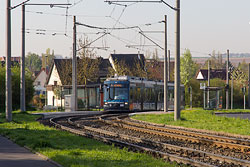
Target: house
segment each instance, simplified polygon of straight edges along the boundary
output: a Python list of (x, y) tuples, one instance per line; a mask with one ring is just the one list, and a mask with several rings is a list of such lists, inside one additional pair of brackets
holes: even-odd
[[(211, 69), (210, 72), (210, 79), (218, 78), (224, 80), (226, 80), (226, 69)], [(196, 77), (197, 80), (201, 80), (204, 81), (208, 80), (208, 69), (200, 69), (197, 74)]]
[[(51, 105), (60, 107), (60, 106), (64, 107), (64, 95), (67, 95), (72, 93), (72, 59), (54, 59), (54, 61), (48, 76), (46, 90), (47, 88), (47, 105)], [(101, 82), (103, 82), (106, 78), (108, 74), (108, 68), (112, 66), (111, 65), (108, 59), (98, 58), (100, 60), (99, 67), (99, 71), (98, 78), (94, 81), (87, 81), (87, 85), (85, 85), (85, 81), (79, 77), (79, 70), (76, 72), (78, 72), (77, 85), (78, 105), (78, 109), (89, 108), (99, 106), (103, 100), (103, 96), (101, 92)]]
[(46, 72), (45, 68), (42, 68), (40, 72), (36, 75), (33, 83), (35, 91), (35, 94), (38, 95), (42, 94), (45, 95), (46, 90), (45, 86), (47, 78), (48, 73), (48, 69)]
[[(11, 66), (18, 64), (20, 64), (21, 58), (19, 57), (11, 57)], [(4, 66), (6, 59), (6, 57), (0, 57), (0, 63), (3, 67)]]
[[(142, 69), (147, 70), (145, 64), (147, 63), (145, 59), (143, 54), (111, 54), (108, 59), (98, 58), (100, 60), (99, 67), (99, 72), (95, 81), (88, 81), (86, 85), (80, 74), (78, 74), (77, 83), (78, 109), (89, 108), (96, 108), (96, 106), (103, 106), (103, 100), (102, 85), (105, 80), (110, 73), (109, 68), (113, 68), (115, 71), (115, 63), (124, 62), (129, 68), (133, 68), (135, 66), (139, 64), (142, 68)], [(72, 59), (55, 59), (49, 73), (46, 86), (47, 92), (47, 105), (51, 105), (60, 107), (60, 106), (64, 107), (64, 95), (72, 94)], [(154, 64), (151, 69), (157, 69), (153, 73), (157, 71), (158, 73), (158, 69), (163, 71), (163, 62), (158, 62), (158, 64)], [(163, 80), (160, 78), (163, 77), (163, 73), (159, 73), (159, 80)], [(171, 66), (173, 68), (173, 62)], [(79, 69), (77, 72), (79, 73)], [(77, 67), (80, 68), (80, 66)]]
[[(163, 82), (164, 78), (164, 61), (157, 60), (153, 59), (147, 59), (146, 61), (146, 65), (147, 71), (148, 71), (150, 76), (149, 77), (150, 79), (157, 80), (162, 80)], [(168, 64), (170, 67), (170, 77), (171, 75), (170, 79), (170, 81), (172, 77), (173, 79), (174, 69), (174, 61), (170, 61), (170, 63)]]

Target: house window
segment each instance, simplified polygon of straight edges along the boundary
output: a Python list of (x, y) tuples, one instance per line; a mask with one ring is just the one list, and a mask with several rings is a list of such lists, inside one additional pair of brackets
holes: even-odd
[(54, 86), (57, 86), (57, 81), (54, 81)]
[(40, 81), (38, 81), (37, 84), (38, 87), (40, 85)]

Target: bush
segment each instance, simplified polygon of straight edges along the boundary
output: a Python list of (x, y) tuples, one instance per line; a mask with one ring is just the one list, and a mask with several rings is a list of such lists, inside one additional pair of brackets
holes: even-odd
[[(12, 78), (12, 106), (13, 110), (16, 110), (20, 108), (20, 67), (17, 65), (16, 65), (11, 68)], [(26, 95), (25, 93), (26, 102), (26, 106), (30, 103), (34, 93), (33, 80), (30, 72), (28, 71), (26, 71), (25, 80), (25, 89)], [(0, 66), (0, 107), (0, 111), (4, 111), (5, 109), (5, 67)]]

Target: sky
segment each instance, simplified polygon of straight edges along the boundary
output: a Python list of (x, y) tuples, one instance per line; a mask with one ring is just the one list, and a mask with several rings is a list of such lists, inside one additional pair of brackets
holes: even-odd
[[(37, 6), (30, 5), (26, 6), (26, 54), (29, 52), (40, 54), (45, 53), (47, 48), (54, 50), (55, 55), (60, 55), (68, 58), (72, 57), (73, 15), (75, 15), (77, 22), (94, 27), (105, 28), (113, 28), (108, 30), (91, 28), (77, 24), (77, 40), (87, 38), (90, 41), (95, 41), (88, 47), (99, 55), (107, 59), (111, 53), (142, 53), (146, 55), (156, 52), (161, 58), (164, 53), (164, 22), (164, 15), (168, 16), (168, 48), (171, 52), (171, 57), (175, 57), (175, 11), (174, 11), (162, 3), (147, 3), (142, 1), (137, 3), (128, 3), (110, 4), (101, 0), (31, 0), (27, 3), (71, 3), (68, 9), (59, 7), (41, 6)], [(189, 49), (194, 57), (206, 57), (214, 51), (224, 53), (229, 49), (231, 53), (250, 53), (250, 12), (249, 8), (250, 4), (250, 0), (181, 0), (181, 53), (185, 53), (185, 49)], [(21, 7), (12, 10), (12, 57), (21, 56)], [(6, 56), (6, 0), (0, 0), (0, 56)], [(25, 0), (11, 0), (12, 7), (24, 1)], [(175, 6), (176, 0), (164, 0), (172, 6)], [(126, 28), (135, 26), (140, 27), (131, 29), (115, 30), (114, 28)], [(45, 35), (39, 34), (44, 33)]]

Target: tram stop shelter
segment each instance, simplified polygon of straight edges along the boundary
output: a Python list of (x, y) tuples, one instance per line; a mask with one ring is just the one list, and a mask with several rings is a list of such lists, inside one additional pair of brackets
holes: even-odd
[(225, 87), (208, 87), (204, 85), (201, 85), (200, 89), (203, 89), (203, 100), (204, 100), (203, 104), (204, 104), (203, 108), (206, 109), (222, 109), (222, 92), (224, 88)]

